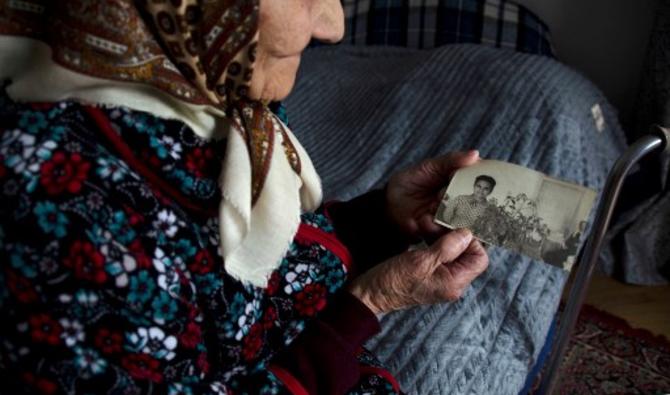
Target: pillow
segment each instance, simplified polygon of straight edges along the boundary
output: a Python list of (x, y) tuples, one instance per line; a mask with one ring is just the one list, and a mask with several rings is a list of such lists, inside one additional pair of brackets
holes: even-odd
[(345, 37), (341, 43), (355, 45), (374, 45), (397, 46), (419, 49), (427, 49), (454, 43), (476, 43), (494, 47), (507, 48), (522, 52), (554, 57), (550, 41), (550, 33), (545, 23), (536, 15), (526, 8), (511, 1), (495, 0), (342, 0), (345, 13)]

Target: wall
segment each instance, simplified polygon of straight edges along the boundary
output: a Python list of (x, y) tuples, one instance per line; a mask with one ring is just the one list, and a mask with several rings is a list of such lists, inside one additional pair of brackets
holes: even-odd
[(553, 42), (558, 58), (584, 74), (600, 88), (619, 111), (621, 120), (626, 123), (631, 113), (640, 79), (640, 73), (653, 20), (654, 0), (516, 0), (537, 14), (548, 24), (553, 36)]

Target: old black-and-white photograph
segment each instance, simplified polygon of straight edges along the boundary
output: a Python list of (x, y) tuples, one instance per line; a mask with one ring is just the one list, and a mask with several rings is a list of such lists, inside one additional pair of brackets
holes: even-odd
[(539, 172), (513, 164), (492, 160), (486, 160), (460, 170), (455, 174), (446, 191), (435, 217), (436, 222), (450, 228), (469, 228), (477, 238), (487, 243), (513, 250), (567, 270), (572, 267), (585, 233), (588, 217), (595, 198), (595, 192), (587, 188), (549, 177)]

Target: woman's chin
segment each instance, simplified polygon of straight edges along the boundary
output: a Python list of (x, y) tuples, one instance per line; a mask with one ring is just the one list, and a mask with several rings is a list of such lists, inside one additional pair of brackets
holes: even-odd
[(295, 77), (291, 78), (286, 78), (279, 80), (274, 79), (266, 82), (261, 90), (255, 92), (251, 89), (250, 94), (251, 98), (265, 102), (278, 101), (285, 99), (293, 89), (295, 81)]
[[(300, 61), (300, 56), (293, 56), (288, 58), (284, 58), (274, 64), (267, 70), (255, 70), (249, 94), (251, 99), (260, 100), (266, 102), (282, 100), (288, 96), (292, 90), (294, 86)], [(263, 75), (256, 75), (260, 72)]]

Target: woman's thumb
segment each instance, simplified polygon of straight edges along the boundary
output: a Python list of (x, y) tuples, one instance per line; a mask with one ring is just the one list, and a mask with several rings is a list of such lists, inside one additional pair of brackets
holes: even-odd
[(434, 256), (434, 264), (433, 271), (440, 265), (454, 260), (460, 256), (469, 246), (473, 238), (472, 232), (465, 228), (452, 231), (441, 237), (431, 245), (431, 252)]

